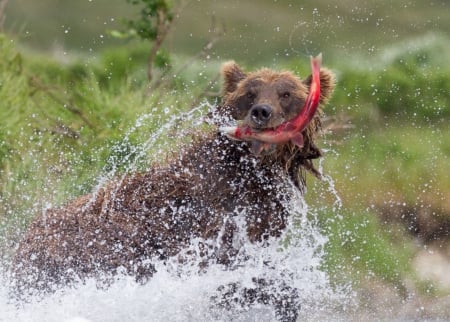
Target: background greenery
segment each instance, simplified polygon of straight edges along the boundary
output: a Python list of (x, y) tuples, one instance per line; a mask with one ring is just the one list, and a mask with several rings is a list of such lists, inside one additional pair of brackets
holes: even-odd
[[(318, 213), (319, 223), (330, 240), (323, 266), (337, 283), (349, 280), (363, 287), (373, 280), (389, 284), (402, 295), (419, 290), (428, 296), (448, 295), (449, 289), (438, 280), (420, 280), (412, 264), (417, 252), (431, 248), (449, 256), (450, 184), (448, 178), (450, 147), (448, 120), (450, 116), (450, 4), (445, 1), (344, 1), (333, 3), (321, 0), (311, 1), (193, 1), (185, 2), (163, 45), (163, 50), (171, 54), (169, 72), (162, 63), (157, 72), (164, 85), (149, 89), (146, 76), (146, 62), (150, 47), (150, 43), (113, 38), (110, 31), (123, 29), (120, 20), (136, 17), (137, 9), (125, 1), (113, 0), (67, 1), (48, 0), (42, 1), (18, 0), (8, 3), (3, 33), (0, 37), (0, 216), (3, 256), (9, 255), (23, 228), (35, 213), (93, 189), (99, 178), (114, 167), (125, 167), (141, 152), (139, 148), (168, 118), (175, 111), (187, 111), (202, 98), (216, 103), (220, 83), (213, 82), (223, 60), (234, 59), (248, 69), (264, 66), (290, 69), (304, 76), (309, 72), (308, 59), (310, 54), (323, 53), (325, 64), (336, 72), (338, 80), (336, 92), (326, 111), (325, 134), (320, 143), (327, 153), (320, 165), (326, 175), (322, 181), (308, 178), (309, 189), (306, 195), (308, 202)], [(136, 119), (151, 112), (153, 116), (136, 129)], [(209, 50), (201, 50), (212, 39), (218, 39)]]

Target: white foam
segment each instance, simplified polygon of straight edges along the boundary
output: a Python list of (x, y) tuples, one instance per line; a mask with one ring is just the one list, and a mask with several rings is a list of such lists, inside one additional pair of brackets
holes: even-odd
[[(302, 306), (301, 315), (305, 317), (318, 310), (348, 301), (348, 296), (343, 292), (334, 290), (330, 285), (327, 274), (319, 269), (323, 253), (323, 249), (326, 239), (313, 224), (304, 202), (300, 197), (292, 203), (294, 223), (289, 228), (289, 245), (285, 247), (275, 241), (268, 247), (263, 248), (257, 245), (245, 244), (245, 254), (250, 257), (231, 272), (218, 265), (212, 265), (205, 273), (199, 273), (197, 263), (180, 264), (176, 261), (162, 262), (157, 263), (157, 272), (149, 282), (143, 285), (136, 283), (132, 277), (120, 276), (108, 289), (98, 289), (95, 280), (89, 280), (85, 283), (74, 288), (65, 288), (43, 298), (31, 297), (28, 303), (20, 303), (10, 297), (7, 282), (4, 278), (0, 281), (0, 321), (34, 321), (38, 322), (67, 321), (113, 322), (119, 321), (227, 321), (232, 319), (236, 321), (269, 321), (274, 319), (274, 309), (270, 307), (257, 307), (246, 313), (241, 311), (227, 312), (211, 305), (211, 299), (219, 286), (237, 282), (249, 286), (253, 277), (263, 277), (276, 280), (285, 279), (289, 285), (299, 289)], [(270, 267), (264, 263), (270, 262)]]

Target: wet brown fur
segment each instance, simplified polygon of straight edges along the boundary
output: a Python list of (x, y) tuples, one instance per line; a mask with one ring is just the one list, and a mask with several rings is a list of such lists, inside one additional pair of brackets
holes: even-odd
[[(152, 276), (156, 270), (149, 259), (164, 260), (177, 255), (195, 238), (203, 240), (217, 240), (217, 243), (204, 243), (197, 254), (209, 261), (231, 266), (238, 251), (233, 244), (233, 238), (237, 228), (233, 218), (244, 209), (246, 230), (249, 242), (265, 242), (270, 236), (279, 237), (285, 227), (288, 214), (285, 205), (290, 196), (286, 178), (290, 176), (300, 190), (304, 183), (302, 172), (307, 170), (319, 175), (311, 160), (321, 157), (321, 153), (314, 143), (314, 137), (320, 127), (320, 119), (317, 115), (304, 132), (305, 146), (300, 148), (289, 143), (277, 146), (273, 153), (262, 156), (251, 155), (247, 142), (233, 141), (218, 133), (211, 133), (198, 137), (163, 166), (154, 166), (144, 173), (134, 173), (111, 181), (94, 193), (80, 197), (64, 206), (48, 210), (35, 218), (19, 246), (13, 264), (13, 273), (19, 289), (24, 290), (31, 288), (41, 291), (51, 290), (55, 286), (68, 284), (75, 280), (99, 276), (105, 273), (114, 274), (119, 267), (142, 282)], [(292, 93), (299, 101), (306, 99), (311, 77), (303, 81), (289, 72), (279, 73), (266, 69), (246, 74), (232, 61), (223, 66), (224, 86), (223, 103), (218, 109), (220, 113), (234, 113), (236, 99), (245, 94), (243, 82), (251, 78), (261, 78), (269, 88), (274, 79), (284, 79), (297, 86)], [(334, 84), (333, 74), (324, 68), (321, 72), (322, 91), (321, 104), (325, 103), (331, 94)]]

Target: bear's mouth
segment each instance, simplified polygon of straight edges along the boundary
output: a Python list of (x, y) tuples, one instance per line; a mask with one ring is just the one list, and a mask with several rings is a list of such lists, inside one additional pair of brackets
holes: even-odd
[(277, 127), (278, 127), (284, 123), (285, 122), (280, 122), (280, 123), (274, 126), (266, 127), (257, 126), (253, 126), (246, 124), (242, 124), (242, 126), (250, 128), (253, 133), (263, 133), (266, 131), (275, 131)]
[(266, 124), (259, 124), (256, 122), (248, 121), (248, 118), (244, 119), (245, 120), (238, 121), (238, 126), (243, 128), (245, 127), (251, 129), (253, 133), (262, 133), (265, 131), (274, 131), (284, 123), (285, 123), (291, 120), (287, 119), (284, 115), (274, 115), (272, 120)]

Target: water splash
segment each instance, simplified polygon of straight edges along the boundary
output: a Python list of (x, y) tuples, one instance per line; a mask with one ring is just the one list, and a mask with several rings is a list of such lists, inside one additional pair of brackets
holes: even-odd
[[(134, 278), (119, 274), (108, 288), (99, 288), (96, 280), (91, 279), (73, 287), (64, 288), (44, 297), (31, 296), (26, 303), (18, 301), (10, 296), (7, 276), (0, 265), (0, 321), (170, 321), (271, 321), (275, 319), (275, 309), (270, 306), (255, 306), (248, 310), (240, 308), (225, 310), (212, 304), (212, 299), (217, 296), (219, 287), (232, 284), (243, 288), (252, 284), (254, 277), (261, 277), (271, 281), (280, 282), (300, 290), (299, 299), (301, 305), (300, 320), (308, 320), (330, 311), (343, 310), (353, 302), (348, 290), (331, 286), (328, 276), (321, 268), (321, 263), (327, 238), (318, 230), (315, 209), (310, 209), (297, 189), (292, 189), (292, 196), (287, 207), (290, 211), (291, 215), (285, 235), (280, 239), (272, 240), (266, 248), (246, 241), (245, 226), (245, 208), (237, 217), (233, 219), (243, 233), (236, 242), (240, 243), (240, 258), (246, 260), (238, 260), (231, 271), (218, 264), (211, 264), (206, 271), (198, 269), (200, 258), (188, 257), (191, 249), (195, 255), (198, 243), (195, 239), (184, 254), (190, 260), (181, 264), (177, 258), (163, 262), (155, 262), (157, 272), (149, 282), (143, 285), (136, 283)], [(208, 118), (212, 107), (206, 103), (190, 111), (173, 116), (167, 121), (161, 121), (156, 131), (145, 141), (131, 150), (133, 157), (127, 156), (121, 161), (125, 173), (134, 172), (150, 161), (155, 162), (167, 152), (166, 143), (169, 137), (174, 135), (175, 141), (180, 140), (194, 128), (200, 127), (204, 121), (217, 122)], [(156, 119), (150, 114), (140, 117), (124, 137), (122, 144), (114, 148), (120, 151), (129, 146), (130, 138)], [(112, 156), (99, 179), (96, 190), (121, 173), (117, 158)], [(333, 181), (328, 181), (331, 189)]]
[[(327, 185), (327, 189), (329, 193), (333, 196), (334, 200), (333, 207), (332, 209), (334, 213), (339, 213), (342, 209), (343, 205), (342, 200), (338, 192), (335, 187), (334, 179), (324, 171), (324, 159), (322, 158), (323, 159), (319, 159), (319, 168), (318, 166), (319, 173), (323, 173), (322, 178), (323, 182)], [(333, 151), (327, 149), (323, 149), (324, 154), (325, 153), (332, 153)]]

